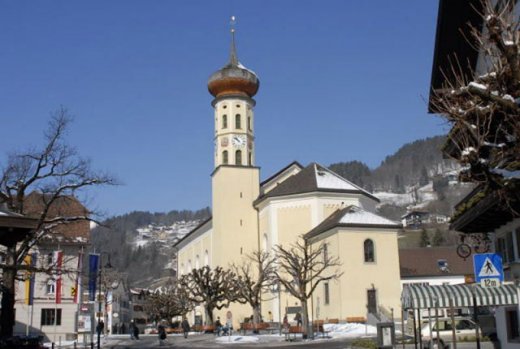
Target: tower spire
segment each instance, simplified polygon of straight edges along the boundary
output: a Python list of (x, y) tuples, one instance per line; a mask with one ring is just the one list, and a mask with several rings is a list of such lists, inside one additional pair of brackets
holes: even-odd
[(238, 60), (236, 52), (235, 39), (235, 32), (236, 18), (235, 16), (231, 16), (230, 24), (231, 40), (230, 60), (229, 63), (233, 66), (238, 66)]

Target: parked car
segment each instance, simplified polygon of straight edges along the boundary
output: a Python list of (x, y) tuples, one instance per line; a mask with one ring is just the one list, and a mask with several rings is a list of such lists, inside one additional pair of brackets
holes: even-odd
[[(453, 341), (452, 321), (451, 318), (440, 318), (437, 320), (433, 319), (422, 326), (421, 335), (425, 344), (425, 347), (433, 349), (441, 348), (445, 348), (447, 343)], [(464, 338), (476, 338), (476, 332), (477, 324), (469, 318), (455, 318), (455, 337), (457, 341), (459, 341)], [(479, 336), (481, 339), (483, 335), (493, 335), (489, 333), (483, 333), (479, 328)], [(438, 338), (437, 335), (437, 325), (438, 327)]]

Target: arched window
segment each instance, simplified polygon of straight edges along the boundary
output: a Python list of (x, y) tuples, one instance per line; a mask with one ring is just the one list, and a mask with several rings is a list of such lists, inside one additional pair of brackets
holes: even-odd
[(249, 115), (248, 120), (248, 130), (251, 131), (252, 130), (251, 125), (251, 118)]
[(180, 271), (180, 275), (183, 275), (185, 272), (185, 267), (184, 263), (181, 263), (180, 269), (179, 273)]
[(227, 116), (225, 113), (222, 117), (222, 128), (224, 129), (228, 127), (227, 124), (228, 126)]
[(241, 116), (240, 114), (236, 114), (235, 117), (235, 128), (237, 129), (241, 129)]
[(242, 165), (242, 154), (241, 150), (237, 150), (235, 153), (235, 164), (238, 165)]
[(204, 260), (204, 264), (205, 266), (209, 266), (209, 255), (208, 250), (205, 251)]
[(188, 264), (187, 265), (188, 269), (187, 271), (188, 273), (192, 271), (192, 264), (191, 260), (188, 260)]
[(263, 239), (264, 237), (264, 246), (263, 246), (265, 251), (267, 251), (268, 247), (268, 238), (267, 234), (264, 234)]
[(195, 268), (198, 269), (200, 268), (200, 259), (198, 254), (196, 257), (195, 264)]
[(373, 262), (375, 261), (374, 244), (372, 240), (370, 239), (368, 239), (364, 241), (364, 261), (367, 262)]
[(252, 165), (252, 154), (250, 151), (248, 155), (249, 157), (249, 163), (247, 164)]
[(222, 163), (224, 164), (228, 164), (228, 152), (226, 149), (224, 152), (223, 150), (222, 157)]

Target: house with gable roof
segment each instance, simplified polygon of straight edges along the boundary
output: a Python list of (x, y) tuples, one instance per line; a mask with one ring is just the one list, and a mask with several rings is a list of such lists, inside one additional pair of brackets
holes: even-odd
[[(85, 254), (81, 253), (89, 243), (90, 231), (90, 222), (86, 220), (79, 220), (54, 226), (32, 249), (32, 254), (37, 267), (49, 270), (49, 273), (36, 273), (34, 276), (32, 305), (28, 305), (28, 296), (26, 292), (29, 285), (29, 281), (17, 281), (15, 299), (15, 320), (14, 335), (43, 335), (47, 341), (57, 342), (61, 340), (72, 340), (77, 338), (77, 317), (80, 299), (77, 295), (78, 289), (77, 281), (80, 274), (78, 259)], [(78, 199), (72, 196), (59, 197), (49, 208), (47, 218), (67, 217), (68, 218), (88, 216), (89, 212)], [(42, 193), (33, 192), (26, 197), (24, 202), (26, 215), (30, 217), (39, 217), (47, 199)]]

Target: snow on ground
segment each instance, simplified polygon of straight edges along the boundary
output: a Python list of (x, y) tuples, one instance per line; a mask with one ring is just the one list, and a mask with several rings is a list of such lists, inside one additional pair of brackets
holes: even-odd
[(329, 332), (329, 336), (333, 338), (346, 338), (344, 337), (352, 338), (368, 336), (373, 336), (377, 335), (377, 329), (375, 326), (371, 325), (356, 323), (346, 323), (342, 324), (324, 324), (324, 330)]
[(412, 203), (413, 201), (411, 194), (407, 193), (403, 194), (399, 194), (388, 192), (374, 192), (373, 194), (378, 198), (380, 199), (382, 204), (393, 204), (399, 206), (405, 206)]
[(242, 343), (249, 343), (258, 342), (259, 338), (256, 336), (240, 336), (235, 335), (231, 336), (225, 336), (217, 337), (214, 342), (221, 343), (231, 344)]

